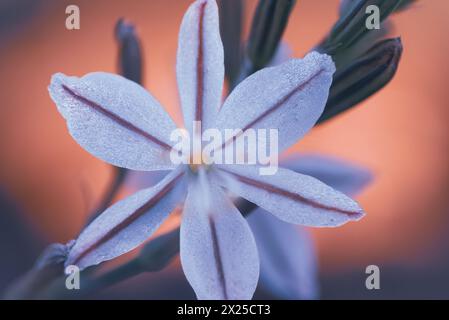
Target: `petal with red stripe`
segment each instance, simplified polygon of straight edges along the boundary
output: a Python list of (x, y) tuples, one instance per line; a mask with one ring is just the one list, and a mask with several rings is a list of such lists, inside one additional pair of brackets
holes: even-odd
[(345, 161), (341, 159), (313, 154), (299, 154), (295, 153), (280, 161), (280, 165), (283, 167), (305, 175), (311, 176), (321, 181), (335, 189), (349, 196), (356, 196), (372, 182), (373, 178), (373, 174), (367, 169), (350, 162)]
[(118, 75), (97, 72), (88, 74), (80, 78), (66, 76), (60, 73), (53, 75), (49, 89), (50, 94), (59, 111), (66, 120), (69, 131), (72, 136), (82, 147), (95, 156), (111, 164), (121, 167), (137, 170), (153, 170), (170, 169), (174, 167), (170, 159), (170, 134), (176, 127), (171, 118), (155, 99), (143, 88), (139, 85)]
[(215, 0), (197, 0), (188, 9), (183, 19), (180, 30), (177, 57), (177, 78), (185, 126), (191, 133), (193, 121), (201, 121), (203, 129), (210, 127), (213, 123), (220, 106), (224, 79), (224, 58), (223, 47), (220, 36), (218, 10)]
[(138, 246), (150, 236), (183, 199), (182, 197), (185, 191), (185, 186), (183, 177), (184, 171), (180, 168), (173, 171), (154, 187), (142, 190), (110, 207), (91, 223), (79, 236), (66, 261), (66, 265), (76, 265), (82, 269), (114, 258), (130, 251)]
[(199, 299), (251, 299), (256, 288), (259, 274), (259, 263), (256, 244), (250, 229), (246, 221), (237, 209), (226, 196), (219, 186), (211, 184), (205, 187), (198, 183), (192, 183), (185, 204), (181, 229), (181, 245), (180, 250), (182, 267), (187, 278)]
[(341, 225), (349, 221), (359, 220), (364, 216), (364, 212), (356, 202), (344, 194), (309, 176), (300, 174), (287, 169), (279, 168), (274, 175), (259, 175), (259, 166), (220, 165), (221, 179), (217, 179), (220, 183), (231, 191), (266, 210), (285, 222), (316, 227), (333, 227)]
[[(235, 88), (224, 103), (217, 117), (216, 127), (223, 131), (227, 129), (240, 129), (244, 131), (250, 129), (277, 129), (279, 138), (279, 152), (285, 149), (293, 144), (312, 128), (322, 113), (326, 103), (335, 67), (330, 56), (313, 52), (302, 59), (292, 59), (278, 66), (262, 69), (246, 79)], [(225, 140), (224, 147), (239, 138), (239, 133)]]

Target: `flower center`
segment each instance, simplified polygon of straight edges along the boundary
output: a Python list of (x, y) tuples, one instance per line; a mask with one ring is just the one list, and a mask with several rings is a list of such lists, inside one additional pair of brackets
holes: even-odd
[(200, 152), (196, 152), (198, 153), (193, 153), (190, 158), (189, 165), (190, 169), (193, 173), (197, 173), (198, 172), (200, 168), (208, 169), (210, 165), (210, 162), (203, 158), (205, 156)]

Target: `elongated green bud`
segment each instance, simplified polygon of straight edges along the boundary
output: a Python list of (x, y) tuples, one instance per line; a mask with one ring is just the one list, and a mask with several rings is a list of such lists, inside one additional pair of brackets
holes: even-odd
[[(367, 26), (367, 22), (370, 18), (371, 14), (379, 14), (379, 25), (392, 13), (396, 10), (403, 0), (355, 0), (345, 7), (340, 18), (332, 29), (328, 37), (320, 47), (320, 51), (325, 52), (329, 54), (334, 55), (340, 50), (346, 49), (354, 45), (371, 31), (375, 31), (377, 29), (371, 29)], [(379, 9), (372, 11), (373, 8)]]
[(398, 67), (402, 52), (402, 46), (400, 38), (394, 38), (381, 41), (370, 49), (363, 55), (355, 61), (349, 65), (340, 69), (335, 73), (328, 100), (325, 110), (318, 122), (318, 124), (348, 109), (366, 99), (384, 87), (394, 76)]
[(115, 29), (115, 35), (119, 44), (119, 62), (118, 60), (120, 74), (126, 78), (142, 85), (142, 68), (143, 62), (140, 42), (137, 36), (133, 25), (124, 21), (122, 18), (117, 23)]
[(242, 56), (242, 39), (243, 17), (243, 0), (221, 0), (218, 2), (220, 13), (220, 32), (224, 48), (224, 53), (225, 75), (231, 85), (235, 82), (239, 74)]
[(252, 65), (252, 71), (254, 72), (264, 67), (270, 62), (274, 55), (287, 25), (290, 14), (297, 0), (260, 0), (253, 20), (248, 42), (247, 53), (249, 59)]

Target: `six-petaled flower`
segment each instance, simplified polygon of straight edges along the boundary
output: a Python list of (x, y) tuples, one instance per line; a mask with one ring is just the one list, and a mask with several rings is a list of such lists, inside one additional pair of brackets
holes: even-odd
[[(199, 299), (249, 299), (253, 295), (259, 277), (259, 261), (255, 241), (247, 222), (231, 201), (230, 193), (241, 196), (286, 222), (308, 226), (329, 227), (360, 219), (365, 214), (356, 202), (314, 178), (281, 168), (273, 176), (260, 176), (258, 165), (210, 165), (207, 169), (200, 165), (193, 170), (187, 165), (174, 166), (169, 156), (172, 147), (169, 135), (177, 127), (158, 102), (144, 89), (135, 83), (117, 75), (99, 72), (88, 74), (80, 78), (55, 74), (48, 89), (60, 112), (66, 120), (71, 135), (82, 147), (95, 156), (113, 165), (136, 170), (172, 170), (154, 187), (142, 190), (110, 207), (83, 231), (70, 251), (66, 263), (85, 268), (119, 256), (137, 247), (148, 238), (177, 206), (183, 204), (180, 251), (182, 268)], [(222, 105), (221, 98), (224, 77), (223, 52), (219, 31), (217, 6), (214, 0), (198, 0), (189, 7), (181, 26), (177, 59), (177, 79), (185, 127), (192, 134), (194, 121), (200, 121), (203, 128), (232, 129), (277, 129), (279, 133), (279, 150), (284, 150), (293, 144), (312, 128), (322, 113), (327, 99), (335, 67), (329, 56), (313, 52), (302, 59), (293, 59), (281, 65), (264, 69), (247, 78), (235, 88)]]

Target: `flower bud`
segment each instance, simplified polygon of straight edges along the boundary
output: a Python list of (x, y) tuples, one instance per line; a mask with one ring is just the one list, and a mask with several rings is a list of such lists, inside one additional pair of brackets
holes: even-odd
[(241, 42), (243, 23), (243, 0), (219, 0), (220, 20), (220, 31), (224, 49), (224, 60), (226, 77), (232, 86), (239, 74), (239, 70), (241, 63), (242, 53)]
[(131, 24), (126, 22), (121, 18), (117, 23), (115, 29), (115, 35), (119, 45), (119, 68), (120, 72), (124, 77), (137, 83), (142, 84), (142, 56), (140, 42), (135, 32), (135, 27)]
[(345, 67), (340, 68), (335, 74), (331, 88), (328, 101), (324, 111), (318, 123), (322, 122), (350, 108), (371, 96), (385, 86), (392, 79), (396, 72), (402, 53), (402, 46), (400, 38), (394, 38), (381, 41), (370, 49), (364, 54), (353, 62)]
[(253, 20), (248, 42), (247, 53), (249, 59), (252, 65), (252, 71), (254, 72), (266, 66), (272, 59), (288, 22), (288, 19), (293, 8), (296, 2), (295, 0), (260, 0)]
[(343, 6), (342, 14), (340, 18), (334, 26), (326, 40), (320, 46), (320, 51), (333, 55), (339, 50), (346, 49), (354, 45), (370, 31), (375, 31), (367, 28), (366, 23), (368, 16), (366, 11), (368, 7), (374, 5), (379, 9), (379, 22), (381, 23), (392, 13), (396, 10), (403, 0), (354, 0), (348, 4), (348, 3)]

